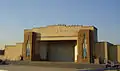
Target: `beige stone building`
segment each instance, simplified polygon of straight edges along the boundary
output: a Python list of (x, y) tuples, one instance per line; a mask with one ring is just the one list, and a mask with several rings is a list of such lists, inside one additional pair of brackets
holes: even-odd
[(5, 48), (4, 58), (10, 60), (20, 60), (20, 55), (22, 55), (24, 59), (24, 60), (37, 61), (50, 61), (55, 62), (53, 61), (62, 62), (70, 62), (87, 63), (94, 63), (96, 59), (97, 60), (102, 62), (104, 61), (104, 59), (115, 61), (116, 60), (120, 62), (120, 45), (113, 45), (112, 43), (106, 42), (98, 42), (97, 32), (97, 28), (93, 26), (72, 25), (71, 25), (48, 25), (50, 26), (34, 28), (30, 29), (25, 29), (24, 32), (24, 42), (22, 43), (16, 43), (16, 45), (6, 45)]
[(24, 32), (24, 37), (23, 54), (24, 60), (28, 60), (37, 61), (35, 60), (42, 61), (47, 61), (70, 62), (90, 63), (94, 62), (94, 57), (93, 59), (95, 52), (95, 44), (97, 41), (97, 30), (94, 26), (90, 26), (72, 25), (51, 25), (49, 26), (36, 28), (30, 29), (25, 29)]

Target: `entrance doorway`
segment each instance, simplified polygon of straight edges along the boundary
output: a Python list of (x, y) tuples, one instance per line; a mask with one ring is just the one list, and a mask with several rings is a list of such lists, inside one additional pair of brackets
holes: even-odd
[(74, 62), (74, 52), (75, 54), (74, 50), (75, 52), (74, 48), (75, 50), (76, 41), (71, 40), (69, 41), (65, 40), (67, 41), (43, 41), (40, 46), (40, 56), (42, 60), (44, 60), (56, 62)]

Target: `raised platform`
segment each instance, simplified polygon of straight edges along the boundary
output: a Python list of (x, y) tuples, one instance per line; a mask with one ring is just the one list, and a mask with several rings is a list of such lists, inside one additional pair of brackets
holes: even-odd
[(37, 61), (15, 61), (17, 62), (14, 61), (12, 62), (10, 62), (10, 64), (15, 65), (22, 65), (35, 66), (48, 67), (53, 67), (66, 68), (75, 68), (79, 69), (88, 68), (105, 68), (105, 65), (95, 64), (80, 64), (72, 62), (51, 62)]

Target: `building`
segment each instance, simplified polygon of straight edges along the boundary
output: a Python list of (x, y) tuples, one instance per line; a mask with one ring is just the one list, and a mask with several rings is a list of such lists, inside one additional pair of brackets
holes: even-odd
[(97, 32), (97, 28), (93, 26), (72, 25), (71, 25), (48, 25), (50, 26), (34, 28), (30, 29), (25, 29), (24, 32), (24, 42), (20, 43), (16, 43), (16, 45), (6, 45), (5, 48), (4, 52), (4, 56), (3, 58), (3, 54), (0, 58), (2, 57), (2, 58), (15, 61), (16, 60), (20, 60), (20, 56), (22, 55), (24, 60), (35, 61), (44, 61), (61, 62), (69, 62), (86, 63), (104, 63), (104, 59), (114, 61), (119, 61), (120, 63), (120, 45), (115, 45), (111, 43), (107, 42), (100, 42), (98, 41)]
[(25, 29), (24, 32), (24, 37), (23, 50), (23, 54), (24, 60), (39, 61), (48, 61), (67, 62), (71, 62), (88, 63), (92, 63), (94, 62), (95, 50), (95, 44), (97, 41), (97, 30), (94, 26), (90, 26), (74, 25), (51, 25), (49, 26), (36, 28), (30, 29)]

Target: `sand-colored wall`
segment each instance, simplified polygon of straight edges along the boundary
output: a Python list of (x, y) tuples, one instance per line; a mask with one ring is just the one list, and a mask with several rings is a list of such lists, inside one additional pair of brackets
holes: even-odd
[(117, 61), (117, 46), (115, 45), (111, 45), (113, 46), (109, 46), (108, 53), (109, 60), (113, 61)]
[(5, 46), (5, 55), (4, 55), (6, 59), (11, 60), (20, 60), (20, 55), (22, 55), (22, 43), (18, 43), (15, 45), (9, 45)]
[(96, 48), (95, 46), (96, 50), (95, 49), (96, 53), (97, 58), (98, 57), (102, 57), (103, 60), (104, 58), (108, 60), (115, 61), (119, 60), (120, 62), (120, 55), (119, 57), (120, 53), (120, 46), (114, 45), (108, 42), (99, 42), (97, 43), (96, 44)]
[(108, 54), (109, 60), (116, 61), (120, 62), (120, 45), (113, 45), (109, 47), (109, 56)]
[(106, 42), (97, 42), (95, 46), (95, 52), (96, 56), (99, 60), (100, 62), (104, 63), (104, 59), (109, 60), (109, 55), (108, 57), (109, 53), (109, 49), (108, 48), (110, 47), (110, 43)]
[(103, 42), (98, 42), (97, 44), (96, 42), (95, 49), (95, 53), (98, 59), (100, 57), (104, 58), (105, 56), (105, 43)]
[(79, 26), (69, 25), (52, 25), (54, 26), (51, 25), (49, 26), (44, 27), (36, 28), (31, 29), (31, 32), (36, 32), (37, 34), (37, 39), (40, 40), (77, 40), (79, 30), (89, 30), (93, 31), (94, 40), (97, 41), (97, 29), (93, 26), (83, 26), (77, 25)]
[(51, 25), (49, 26), (37, 28), (33, 28), (32, 31), (35, 32), (40, 33), (41, 36), (77, 36), (77, 33), (80, 29), (85, 30), (94, 30), (94, 27), (92, 26), (75, 26), (69, 25), (71, 26), (67, 25), (69, 26), (61, 25), (55, 25), (57, 26), (53, 25), (54, 26)]
[(120, 62), (120, 45), (117, 45), (117, 61)]

